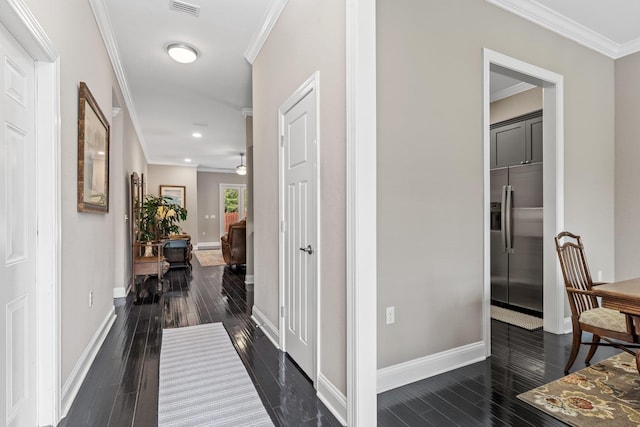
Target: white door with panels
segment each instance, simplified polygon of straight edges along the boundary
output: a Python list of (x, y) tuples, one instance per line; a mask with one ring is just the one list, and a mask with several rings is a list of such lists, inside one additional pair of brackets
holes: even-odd
[(5, 28), (0, 23), (0, 55), (2, 59), (0, 80), (2, 87), (0, 106), (0, 169), (0, 274), (2, 286), (0, 293), (0, 342), (2, 346), (0, 353), (0, 425), (16, 427), (36, 425), (36, 350), (36, 242), (37, 236), (36, 215), (35, 86), (35, 62)]
[(306, 84), (280, 108), (281, 154), (280, 160), (281, 188), (281, 243), (283, 294), (282, 322), (284, 326), (284, 349), (309, 377), (315, 382), (316, 323), (317, 303), (316, 279), (317, 260), (317, 133), (316, 88), (315, 84)]

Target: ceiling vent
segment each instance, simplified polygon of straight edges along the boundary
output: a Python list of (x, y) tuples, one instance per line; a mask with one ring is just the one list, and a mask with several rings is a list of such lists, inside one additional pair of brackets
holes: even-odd
[(170, 0), (170, 10), (186, 13), (194, 16), (198, 18), (200, 11), (200, 6), (187, 3), (182, 1), (176, 0)]

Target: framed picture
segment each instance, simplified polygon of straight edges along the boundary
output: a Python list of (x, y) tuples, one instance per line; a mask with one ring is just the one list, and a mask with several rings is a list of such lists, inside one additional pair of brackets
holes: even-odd
[(88, 212), (107, 213), (109, 206), (109, 150), (110, 128), (109, 123), (97, 104), (85, 82), (80, 82), (78, 120), (78, 200), (77, 211), (82, 212)]
[(186, 206), (186, 193), (185, 195), (186, 187), (184, 186), (178, 186), (160, 185), (160, 196), (168, 197), (172, 199), (173, 203), (178, 204), (185, 209)]

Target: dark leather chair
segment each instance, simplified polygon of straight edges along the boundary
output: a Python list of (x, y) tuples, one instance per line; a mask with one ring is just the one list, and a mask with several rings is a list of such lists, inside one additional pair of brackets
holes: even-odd
[(246, 264), (246, 219), (229, 225), (228, 233), (221, 237), (221, 246), (223, 257), (226, 263), (231, 266), (241, 264)]

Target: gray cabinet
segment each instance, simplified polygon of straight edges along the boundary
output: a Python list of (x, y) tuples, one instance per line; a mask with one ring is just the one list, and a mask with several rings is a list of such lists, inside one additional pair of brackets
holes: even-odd
[(538, 111), (530, 114), (492, 125), (490, 133), (490, 165), (491, 169), (529, 163), (536, 163), (542, 161), (542, 112)]

